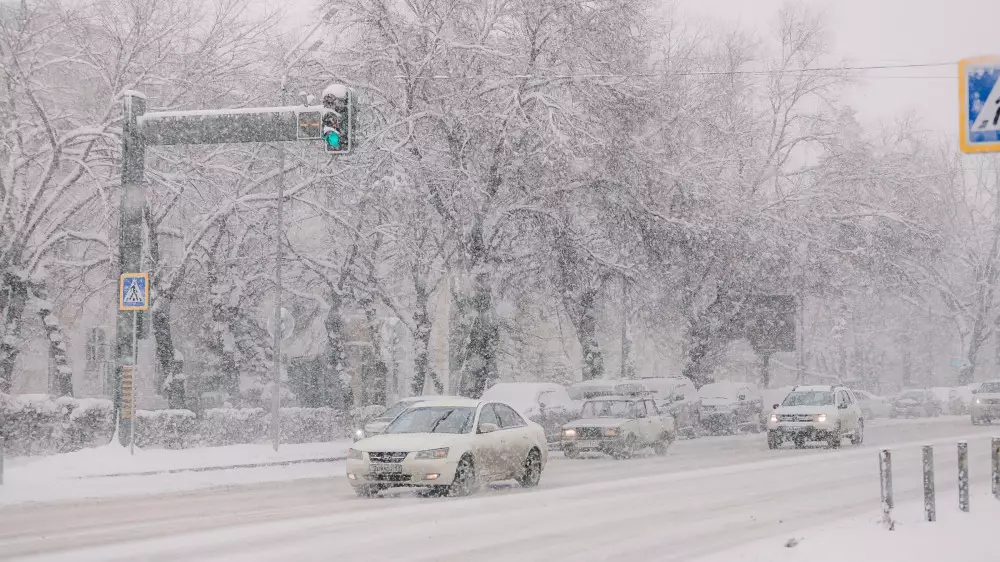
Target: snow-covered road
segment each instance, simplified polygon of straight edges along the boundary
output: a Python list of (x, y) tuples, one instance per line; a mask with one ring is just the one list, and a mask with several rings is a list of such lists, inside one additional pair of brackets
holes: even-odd
[(865, 446), (840, 450), (768, 451), (762, 435), (712, 438), (677, 443), (668, 456), (618, 461), (607, 459), (568, 460), (554, 456), (537, 491), (502, 486), (471, 498), (429, 499), (406, 495), (369, 501), (356, 498), (342, 477), (340, 464), (329, 464), (333, 477), (161, 495), (58, 504), (9, 506), (0, 511), (0, 559), (98, 561), (242, 560), (324, 560), (368, 553), (404, 560), (690, 560), (763, 537), (794, 533), (813, 525), (878, 510), (877, 448), (892, 447), (897, 501), (919, 497), (920, 484), (919, 444), (936, 443), (939, 507), (955, 501), (955, 441), (969, 439), (973, 488), (981, 492), (989, 486), (988, 438), (999, 430), (972, 427), (965, 417), (945, 420), (872, 423)]

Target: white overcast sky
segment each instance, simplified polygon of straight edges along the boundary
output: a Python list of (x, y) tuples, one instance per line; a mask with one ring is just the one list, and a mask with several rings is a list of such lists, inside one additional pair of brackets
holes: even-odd
[[(832, 57), (854, 65), (905, 64), (955, 62), (962, 58), (984, 55), (1000, 55), (1000, 0), (801, 0), (802, 4), (823, 12), (829, 28)], [(913, 115), (925, 129), (957, 139), (958, 120), (957, 65), (941, 68), (921, 68), (871, 71), (859, 74), (858, 84), (850, 90), (848, 100), (858, 111), (863, 123), (873, 124)], [(767, 32), (784, 0), (679, 0), (675, 3), (683, 12), (725, 20)]]
[[(823, 12), (828, 25), (832, 62), (842, 61), (852, 65), (902, 64), (956, 62), (962, 58), (991, 54), (1000, 55), (1000, 0), (798, 0), (801, 4)], [(857, 84), (848, 91), (848, 101), (858, 110), (860, 119), (866, 124), (873, 125), (905, 117), (916, 117), (924, 130), (957, 139), (958, 116), (957, 65), (940, 68), (921, 68), (869, 71), (858, 75)], [(764, 34), (772, 29), (775, 15), (786, 0), (671, 0), (671, 4), (682, 14), (695, 18), (719, 20)], [(287, 24), (305, 30), (317, 3), (313, 0), (286, 0), (281, 6), (288, 19)]]

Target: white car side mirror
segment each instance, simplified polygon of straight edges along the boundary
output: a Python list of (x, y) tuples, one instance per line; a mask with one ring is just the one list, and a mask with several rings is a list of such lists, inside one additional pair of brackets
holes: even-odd
[(499, 430), (499, 426), (495, 424), (486, 422), (488, 423), (481, 423), (478, 429), (478, 433), (482, 434), (491, 433)]

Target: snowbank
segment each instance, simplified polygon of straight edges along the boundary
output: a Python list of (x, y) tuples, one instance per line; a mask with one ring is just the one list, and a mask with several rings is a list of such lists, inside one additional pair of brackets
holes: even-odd
[(306, 460), (343, 458), (352, 442), (347, 440), (324, 443), (284, 444), (276, 452), (271, 445), (238, 445), (177, 450), (136, 448), (134, 455), (116, 442), (108, 445), (44, 457), (16, 457), (7, 459), (3, 485), (0, 489), (0, 504), (140, 493), (153, 493), (245, 482), (267, 481), (343, 474), (328, 462), (313, 465), (271, 466), (264, 468), (236, 468), (209, 472), (169, 472), (249, 465), (272, 465), (276, 463), (300, 463)]
[(881, 562), (939, 562), (947, 560), (960, 560), (964, 562), (992, 562), (998, 559), (994, 542), (990, 538), (1000, 522), (1000, 502), (990, 496), (972, 497), (970, 513), (962, 513), (955, 507), (941, 505), (944, 498), (939, 495), (937, 521), (932, 523), (921, 521), (922, 503), (908, 502), (897, 506), (893, 513), (896, 520), (895, 530), (890, 532), (880, 524), (880, 513), (848, 520), (830, 526), (756, 542), (728, 551), (697, 560), (697, 562), (840, 562), (847, 560), (875, 560)]

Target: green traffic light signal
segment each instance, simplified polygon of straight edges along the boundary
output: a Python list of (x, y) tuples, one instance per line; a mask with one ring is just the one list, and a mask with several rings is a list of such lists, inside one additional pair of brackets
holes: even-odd
[(326, 134), (325, 139), (329, 148), (340, 148), (340, 135), (335, 131), (331, 131)]

